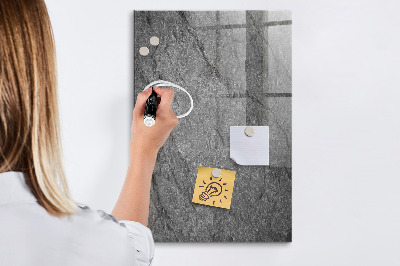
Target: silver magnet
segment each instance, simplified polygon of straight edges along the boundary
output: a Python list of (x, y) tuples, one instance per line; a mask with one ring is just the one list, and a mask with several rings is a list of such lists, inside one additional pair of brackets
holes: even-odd
[(255, 131), (253, 127), (246, 127), (244, 131), (245, 135), (249, 137), (251, 137), (255, 135)]
[(149, 53), (149, 49), (146, 47), (141, 47), (139, 50), (139, 54), (143, 56), (147, 56)]
[(154, 36), (150, 38), (150, 44), (154, 46), (160, 45), (159, 44), (159, 38), (155, 36)]
[(212, 170), (212, 176), (215, 178), (219, 178), (222, 174), (221, 170), (216, 168)]

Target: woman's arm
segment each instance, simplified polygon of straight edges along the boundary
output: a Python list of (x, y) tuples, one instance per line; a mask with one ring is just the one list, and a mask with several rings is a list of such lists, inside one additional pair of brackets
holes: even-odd
[(151, 88), (143, 92), (139, 93), (133, 113), (132, 127), (131, 131), (130, 160), (127, 175), (117, 202), (112, 212), (115, 217), (120, 220), (130, 220), (139, 222), (147, 226), (148, 221), (150, 194), (151, 179), (158, 151), (165, 142), (173, 128), (178, 124), (178, 120), (170, 107), (174, 94), (172, 89), (163, 89), (155, 87), (155, 92), (161, 96), (161, 101), (157, 109), (155, 126), (149, 127), (145, 126), (143, 120), (144, 112), (146, 101), (151, 93)]

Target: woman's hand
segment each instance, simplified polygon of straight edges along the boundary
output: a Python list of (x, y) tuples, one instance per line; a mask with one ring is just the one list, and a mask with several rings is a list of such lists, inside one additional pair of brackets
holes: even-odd
[(165, 89), (154, 87), (154, 91), (161, 96), (161, 100), (158, 106), (156, 114), (156, 123), (151, 127), (147, 127), (144, 123), (144, 112), (146, 101), (153, 91), (150, 88), (138, 94), (136, 104), (133, 112), (133, 116), (131, 132), (131, 156), (135, 153), (156, 154), (165, 142), (173, 128), (178, 124), (178, 120), (171, 107), (174, 95), (174, 91), (171, 89)]
[(179, 123), (171, 108), (171, 104), (174, 94), (172, 89), (163, 89), (155, 87), (155, 92), (161, 96), (161, 101), (157, 109), (156, 116), (156, 122), (154, 126), (148, 128), (144, 123), (144, 112), (146, 101), (152, 92), (151, 89), (139, 93), (133, 114), (131, 133), (131, 156), (126, 178), (119, 197), (112, 213), (118, 220), (129, 220), (139, 222), (146, 226), (148, 222), (150, 194), (151, 179), (158, 151), (165, 142), (173, 128)]

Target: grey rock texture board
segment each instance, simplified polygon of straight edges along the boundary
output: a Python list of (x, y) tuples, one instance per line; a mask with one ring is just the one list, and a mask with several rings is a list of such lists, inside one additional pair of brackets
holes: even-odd
[[(164, 146), (159, 153), (152, 181), (149, 224), (156, 242), (292, 242), (292, 152), (291, 101), (292, 97), (291, 58), (291, 11), (134, 11), (134, 98), (150, 82), (161, 79), (175, 83), (187, 89), (194, 99), (194, 109), (190, 115), (181, 119)], [(270, 126), (270, 166), (240, 166), (229, 158), (229, 126), (247, 126)], [(191, 202), (195, 184), (198, 166), (205, 166), (237, 171), (230, 210), (196, 204)], [(176, 114), (184, 113), (189, 107), (189, 100), (185, 93), (176, 90), (173, 108)], [(160, 40), (158, 46), (151, 46), (149, 39), (156, 35)], [(143, 46), (149, 48), (149, 55), (141, 56), (138, 50)]]

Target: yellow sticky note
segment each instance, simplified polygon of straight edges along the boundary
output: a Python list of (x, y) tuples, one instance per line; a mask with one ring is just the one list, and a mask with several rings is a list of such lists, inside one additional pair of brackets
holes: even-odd
[(231, 201), (235, 178), (236, 172), (227, 170), (221, 169), (221, 176), (217, 178), (213, 177), (212, 172), (215, 168), (199, 166), (197, 176), (192, 202), (200, 204), (212, 206), (221, 208), (230, 209)]

